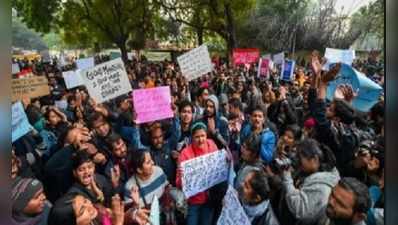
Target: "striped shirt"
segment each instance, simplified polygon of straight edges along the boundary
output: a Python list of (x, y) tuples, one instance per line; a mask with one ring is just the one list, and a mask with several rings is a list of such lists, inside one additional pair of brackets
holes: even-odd
[(154, 166), (154, 172), (150, 178), (145, 181), (143, 181), (137, 176), (134, 177), (134, 175), (128, 180), (125, 186), (124, 197), (125, 203), (131, 203), (132, 201), (130, 196), (132, 187), (138, 187), (136, 183), (136, 179), (138, 180), (140, 187), (139, 194), (140, 192), (140, 207), (145, 207), (143, 199), (144, 197), (147, 204), (151, 204), (155, 194), (159, 199), (163, 194), (166, 186), (169, 184), (166, 176), (161, 168), (157, 166)]

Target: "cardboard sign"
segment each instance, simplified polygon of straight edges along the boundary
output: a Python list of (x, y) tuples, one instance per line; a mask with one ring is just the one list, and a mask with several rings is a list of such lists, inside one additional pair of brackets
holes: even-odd
[(329, 70), (331, 64), (337, 63), (340, 62), (348, 65), (351, 66), (355, 58), (355, 50), (350, 50), (348, 49), (344, 50), (342, 49), (326, 48), (324, 57), (327, 59), (327, 60), (324, 66), (323, 65), (323, 70)]
[(233, 49), (233, 63), (234, 65), (249, 64), (249, 65), (258, 61), (260, 57), (260, 53), (259, 49), (255, 48), (246, 48), (244, 49), (240, 48), (237, 48)]
[(219, 218), (217, 222), (217, 225), (233, 225), (237, 224), (242, 225), (252, 225), (239, 201), (237, 191), (230, 185), (228, 188), (226, 193), (224, 197), (224, 202), (222, 210)]
[(97, 103), (101, 103), (112, 99), (129, 92), (133, 89), (132, 88), (125, 69), (124, 64), (120, 57), (119, 58), (103, 63), (91, 68), (82, 70), (80, 73), (82, 79), (85, 85), (88, 90), (89, 94)]
[(71, 70), (73, 71), (66, 71), (62, 72), (62, 75), (64, 79), (67, 89), (70, 89), (79, 86), (84, 85), (84, 81), (81, 78), (80, 74), (80, 70), (75, 71)]
[(329, 82), (327, 90), (327, 97), (329, 100), (333, 100), (335, 91), (339, 84), (350, 84), (354, 91), (358, 91), (358, 96), (353, 100), (352, 105), (357, 110), (364, 112), (369, 112), (372, 107), (377, 103), (379, 98), (383, 91), (382, 87), (367, 77), (362, 73), (356, 70), (350, 66), (342, 63), (340, 71), (335, 80)]
[(187, 199), (188, 198), (198, 193), (206, 190), (215, 185), (227, 180), (229, 176), (229, 165), (226, 160), (226, 154), (227, 154), (225, 150), (220, 150), (201, 156), (185, 161), (181, 163), (182, 173), (182, 189)]
[(94, 67), (94, 58), (92, 57), (87, 58), (77, 59), (76, 62), (77, 69), (84, 70), (82, 69), (87, 69), (93, 67)]
[(282, 64), (281, 74), (280, 79), (282, 80), (289, 81), (293, 80), (293, 74), (295, 66), (295, 61), (293, 60), (286, 60), (284, 64)]
[(268, 58), (260, 58), (258, 67), (257, 76), (263, 78), (267, 78), (269, 77), (270, 63), (270, 59)]
[(31, 76), (33, 77), (28, 77), (20, 79), (12, 79), (12, 101), (15, 101), (23, 98), (24, 97), (34, 98), (37, 97), (45, 96), (50, 94), (50, 90), (48, 85), (48, 81), (46, 77), (42, 76)]
[(171, 107), (171, 97), (170, 90), (169, 86), (160, 87), (145, 89), (133, 90), (133, 96), (134, 108), (137, 115), (136, 122), (137, 124), (143, 123), (150, 122), (167, 118), (170, 118), (174, 116), (173, 111)]
[(284, 52), (280, 52), (280, 53), (273, 55), (273, 60), (274, 64), (278, 65), (283, 64), (285, 60), (284, 57)]
[(12, 142), (16, 141), (18, 139), (23, 136), (27, 133), (32, 129), (32, 127), (29, 123), (28, 119), (23, 107), (22, 103), (19, 101), (12, 105)]
[(20, 68), (18, 63), (13, 63), (12, 66), (12, 74), (16, 74), (20, 72)]
[(181, 69), (182, 75), (184, 75), (189, 81), (197, 78), (203, 75), (212, 71), (213, 67), (209, 54), (208, 50), (206, 45), (201, 45), (201, 46), (194, 49), (176, 58)]
[(159, 201), (156, 195), (154, 195), (151, 205), (150, 215), (149, 216), (150, 225), (160, 225), (160, 212)]

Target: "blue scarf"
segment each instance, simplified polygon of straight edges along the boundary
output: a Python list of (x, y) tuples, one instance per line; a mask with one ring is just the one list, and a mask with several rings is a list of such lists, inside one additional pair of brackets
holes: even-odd
[(268, 207), (269, 203), (269, 200), (266, 200), (256, 205), (249, 205), (243, 204), (243, 207), (251, 223), (256, 217), (257, 217), (262, 215)]

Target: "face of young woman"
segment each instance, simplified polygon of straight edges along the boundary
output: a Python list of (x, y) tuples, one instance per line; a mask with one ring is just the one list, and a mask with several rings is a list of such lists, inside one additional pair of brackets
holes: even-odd
[(96, 165), (92, 162), (90, 161), (82, 164), (76, 169), (73, 172), (75, 177), (78, 181), (80, 183), (85, 186), (89, 186), (92, 182), (94, 178), (95, 166)]
[(192, 141), (195, 146), (200, 147), (204, 146), (206, 144), (207, 136), (206, 131), (202, 129), (200, 129), (195, 131), (192, 137)]
[(144, 161), (141, 167), (140, 169), (139, 167), (138, 173), (142, 175), (143, 176), (149, 176), (153, 174), (154, 167), (154, 163), (149, 152), (146, 152), (144, 157)]
[(79, 225), (88, 225), (97, 217), (98, 213), (96, 209), (93, 205), (90, 200), (87, 199), (82, 196), (78, 195), (74, 199), (72, 204), (76, 219), (76, 224)]
[(33, 197), (28, 203), (26, 207), (25, 207), (23, 211), (27, 214), (30, 215), (35, 215), (39, 214), (43, 211), (45, 203), (46, 197), (43, 190), (44, 189), (40, 189)]

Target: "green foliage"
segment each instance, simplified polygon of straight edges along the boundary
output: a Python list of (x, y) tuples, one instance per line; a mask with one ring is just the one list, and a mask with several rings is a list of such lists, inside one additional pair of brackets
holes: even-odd
[(12, 46), (28, 50), (32, 50), (34, 49), (39, 51), (44, 50), (49, 48), (43, 40), (39, 33), (37, 33), (32, 30), (27, 28), (26, 25), (17, 19), (13, 18), (12, 23)]

